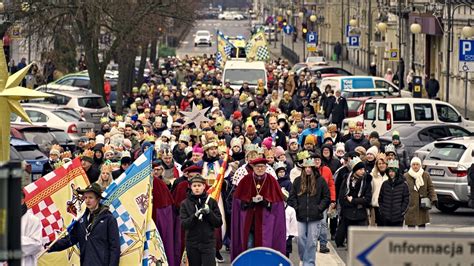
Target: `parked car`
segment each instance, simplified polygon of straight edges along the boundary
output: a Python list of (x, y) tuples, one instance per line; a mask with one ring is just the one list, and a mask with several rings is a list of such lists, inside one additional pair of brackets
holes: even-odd
[(439, 100), (416, 98), (392, 98), (388, 99), (371, 99), (366, 101), (364, 113), (364, 128), (365, 132), (377, 131), (380, 135), (399, 125), (406, 124), (415, 123), (419, 124), (424, 123), (426, 124), (457, 125), (470, 131), (474, 131), (474, 122), (465, 119), (455, 107), (448, 103)]
[[(44, 126), (25, 125), (19, 124), (11, 124), (10, 133), (11, 136), (17, 138), (37, 144), (40, 150), (45, 154), (49, 154), (50, 149), (52, 145), (57, 144), (64, 148), (62, 149), (74, 151), (75, 144), (69, 137), (66, 133), (59, 129), (55, 129)], [(56, 132), (55, 134), (52, 133), (56, 131), (63, 132), (61, 133)]]
[(31, 181), (35, 181), (40, 178), (42, 173), (44, 164), (48, 162), (48, 157), (43, 154), (35, 143), (30, 142), (14, 137), (10, 137), (10, 160), (15, 160), (26, 161), (31, 167)]
[(309, 56), (306, 58), (306, 62), (310, 67), (313, 66), (327, 66), (328, 64), (324, 56)]
[(399, 88), (394, 84), (382, 78), (369, 76), (339, 76), (335, 77), (326, 77), (321, 80), (321, 88), (325, 88), (326, 86), (330, 85), (335, 92), (339, 90), (343, 92), (347, 90), (363, 90), (386, 91), (389, 93), (384, 96), (389, 96), (393, 97), (397, 96), (408, 97), (412, 97), (411, 92), (403, 90), (400, 92)]
[(451, 213), (457, 210), (459, 207), (466, 206), (470, 196), (470, 188), (467, 179), (467, 172), (474, 160), (474, 138), (466, 137), (462, 139), (458, 138), (450, 140), (440, 141), (434, 144), (434, 148), (426, 157), (423, 162), (424, 170), (429, 173), (433, 182), (438, 198), (437, 209), (446, 213)]
[(203, 45), (203, 44), (210, 47), (212, 46), (212, 36), (210, 32), (206, 30), (198, 30), (194, 35), (194, 46), (196, 47), (199, 45)]
[(51, 105), (51, 104), (59, 106), (72, 108), (81, 114), (87, 122), (94, 123), (96, 129), (100, 129), (100, 118), (109, 116), (109, 108), (106, 104), (102, 96), (88, 92), (87, 90), (67, 87), (59, 90), (45, 87), (37, 88), (37, 90), (54, 95), (52, 96), (54, 97), (33, 99), (27, 103), (45, 103)]
[(276, 39), (276, 31), (274, 26), (265, 26), (264, 28), (265, 36), (268, 42), (269, 41), (275, 41)]
[[(94, 124), (89, 122), (81, 121), (76, 117), (72, 115), (67, 111), (63, 110), (49, 110), (45, 108), (39, 107), (24, 107), (25, 111), (34, 125), (45, 126), (56, 128), (60, 129), (67, 133), (72, 140), (76, 143), (78, 142), (79, 138), (89, 131), (94, 130)], [(12, 113), (10, 117), (10, 122), (20, 124), (30, 124), (26, 121), (25, 121), (20, 117), (13, 113)]]
[(354, 75), (350, 72), (344, 69), (338, 67), (326, 66), (309, 66), (301, 68), (295, 72), (298, 76), (302, 71), (309, 72), (313, 75), (317, 73), (324, 74), (335, 74), (343, 76), (350, 76)]
[(437, 140), (460, 137), (467, 137), (472, 135), (472, 133), (464, 128), (456, 125), (425, 124), (422, 123), (418, 124), (413, 123), (413, 124), (400, 125), (380, 136), (380, 142), (384, 146), (392, 142), (392, 136), (394, 131), (398, 132), (400, 137), (401, 143), (403, 143), (409, 156), (412, 157), (418, 149)]
[(244, 16), (243, 15), (236, 12), (230, 12), (226, 11), (218, 15), (218, 19), (223, 20), (243, 20), (244, 18)]

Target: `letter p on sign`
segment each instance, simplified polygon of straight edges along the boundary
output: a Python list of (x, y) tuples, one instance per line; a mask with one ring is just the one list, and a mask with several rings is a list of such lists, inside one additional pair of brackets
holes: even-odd
[(471, 51), (472, 49), (471, 42), (463, 42), (462, 50), (462, 54), (465, 55)]

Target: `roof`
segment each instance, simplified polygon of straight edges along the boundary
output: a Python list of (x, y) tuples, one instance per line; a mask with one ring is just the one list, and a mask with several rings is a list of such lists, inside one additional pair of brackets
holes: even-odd
[(263, 62), (257, 61), (253, 62), (239, 61), (227, 61), (225, 65), (225, 66), (224, 70), (229, 69), (265, 69), (265, 63)]
[(402, 103), (437, 103), (450, 104), (439, 100), (430, 99), (422, 98), (402, 98), (396, 97), (398, 98), (385, 98), (371, 99), (366, 102), (372, 102), (393, 103), (397, 104)]
[[(48, 93), (53, 93), (66, 96), (73, 97), (80, 97), (82, 96), (87, 97), (102, 97), (102, 96), (92, 93), (87, 90), (83, 89), (79, 90), (57, 90), (48, 88), (48, 89), (44, 91)], [(72, 86), (67, 86), (70, 87)]]

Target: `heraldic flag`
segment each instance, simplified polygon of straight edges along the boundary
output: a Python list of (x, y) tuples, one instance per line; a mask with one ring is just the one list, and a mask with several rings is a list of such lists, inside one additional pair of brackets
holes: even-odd
[(217, 46), (216, 61), (216, 65), (222, 67), (224, 67), (225, 63), (227, 60), (227, 58), (231, 55), (232, 49), (236, 47), (228, 40), (221, 31), (217, 31)]
[[(40, 218), (43, 228), (42, 234), (44, 244), (51, 242), (55, 239), (58, 234), (65, 230), (68, 225), (79, 215), (83, 213), (86, 208), (75, 189), (83, 189), (89, 185), (87, 176), (81, 165), (81, 159), (77, 158), (72, 161), (61, 166), (54, 171), (42, 177), (24, 188), (26, 205), (35, 216)], [(64, 251), (55, 253), (48, 253), (42, 256), (39, 261), (39, 265), (79, 265), (79, 249), (75, 246)]]
[(245, 50), (246, 48), (247, 61), (268, 61), (270, 58), (270, 54), (268, 49), (268, 45), (265, 37), (265, 33), (262, 27), (260, 30), (259, 30), (253, 35), (252, 36), (247, 44)]

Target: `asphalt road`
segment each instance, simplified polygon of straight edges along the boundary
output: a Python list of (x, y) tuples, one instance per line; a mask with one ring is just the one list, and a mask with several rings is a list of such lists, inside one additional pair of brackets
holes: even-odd
[[(225, 35), (232, 36), (242, 35), (246, 39), (249, 35), (250, 25), (248, 20), (240, 21), (205, 20), (198, 20), (195, 23), (189, 34), (181, 44), (177, 51), (178, 56), (191, 55), (196, 55), (211, 54), (216, 52), (216, 34), (217, 30), (221, 30)], [(474, 227), (474, 210), (465, 208), (461, 208), (452, 214), (443, 214), (435, 208), (431, 212), (431, 224), (428, 225), (428, 228), (453, 228)], [(209, 30), (214, 36), (212, 47), (208, 47), (204, 46), (194, 47), (194, 39), (193, 34), (198, 30)], [(290, 258), (294, 265), (299, 265), (299, 261), (297, 255), (297, 247), (294, 242), (293, 251)], [(342, 261), (346, 261), (348, 253), (346, 249), (342, 248), (335, 249), (342, 260)], [(230, 265), (229, 260), (229, 253), (222, 250), (222, 254), (227, 262), (218, 265)], [(331, 243), (335, 246), (334, 242)]]
[[(225, 35), (230, 36), (236, 36), (240, 35), (247, 39), (250, 34), (250, 24), (249, 20), (234, 21), (226, 20), (197, 20), (194, 24), (188, 36), (181, 42), (180, 46), (177, 51), (177, 55), (181, 57), (187, 54), (191, 56), (198, 55), (208, 54), (212, 54), (216, 52), (216, 38), (217, 30), (222, 31)], [(206, 30), (210, 31), (213, 36), (212, 45), (211, 47), (203, 45), (194, 48), (194, 34), (199, 30)]]

